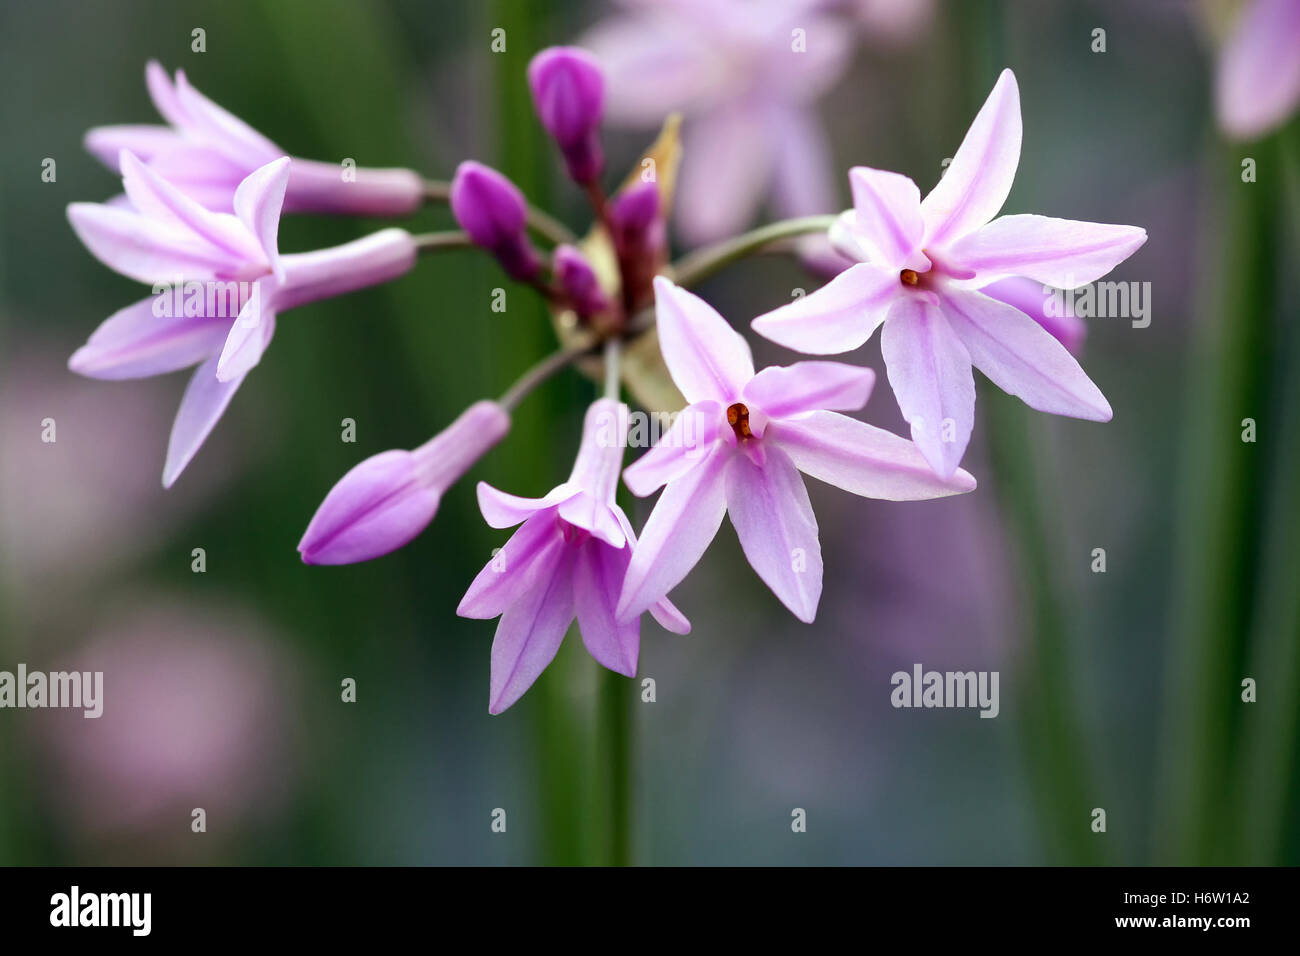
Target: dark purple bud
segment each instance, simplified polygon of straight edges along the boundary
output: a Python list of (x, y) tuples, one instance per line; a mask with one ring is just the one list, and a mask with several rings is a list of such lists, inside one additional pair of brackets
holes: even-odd
[(603, 112), (604, 78), (597, 60), (589, 52), (573, 47), (553, 47), (542, 51), (533, 58), (528, 69), (528, 79), (536, 111), (541, 122), (557, 143), (564, 157), (569, 174), (577, 182), (586, 184), (596, 181), (603, 171), (604, 158), (599, 136), (599, 128)]
[(474, 243), (491, 251), (511, 278), (527, 282), (536, 276), (540, 268), (540, 258), (529, 242), (526, 231), (527, 211), (525, 199), (517, 187), (496, 170), (474, 161), (464, 161), (458, 167), (451, 186), (450, 203), (455, 218)]
[(651, 232), (659, 217), (659, 193), (655, 182), (640, 182), (621, 191), (611, 203), (610, 218), (615, 230), (619, 234), (614, 238), (624, 237), (630, 240)]
[(613, 241), (623, 281), (623, 296), (625, 308), (632, 310), (652, 297), (652, 280), (667, 259), (667, 239), (664, 219), (661, 214), (658, 188), (655, 182), (640, 182), (621, 191), (610, 203), (609, 216)]
[(594, 270), (579, 250), (570, 245), (560, 245), (554, 251), (554, 274), (562, 290), (580, 317), (587, 317), (610, 309), (610, 302), (601, 288)]

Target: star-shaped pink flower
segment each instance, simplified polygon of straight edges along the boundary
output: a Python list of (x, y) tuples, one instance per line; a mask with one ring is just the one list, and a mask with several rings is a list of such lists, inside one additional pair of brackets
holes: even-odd
[(974, 424), (974, 365), (997, 385), (1040, 411), (1099, 421), (1111, 419), (1111, 406), (1064, 346), (1025, 313), (978, 290), (999, 280), (1019, 276), (1056, 288), (1072, 289), (1105, 275), (1147, 240), (1143, 228), (1027, 215), (996, 216), (1009, 193), (1019, 160), (1022, 133), (1018, 88), (1012, 71), (1004, 70), (938, 185), (922, 200), (915, 182), (899, 174), (858, 166), (849, 173), (855, 207), (841, 216), (831, 234), (837, 249), (859, 261), (818, 291), (754, 320), (753, 329), (775, 342), (806, 353), (831, 354), (858, 348), (883, 324), (881, 347), (892, 387), (915, 442), (937, 473), (951, 476), (963, 456)]
[(975, 479), (960, 469), (948, 479), (936, 476), (910, 441), (836, 412), (865, 406), (875, 377), (870, 370), (836, 362), (812, 361), (755, 372), (748, 344), (712, 307), (661, 276), (655, 282), (658, 333), (665, 362), (676, 385), (689, 403), (660, 442), (624, 472), (625, 483), (634, 494), (645, 497), (666, 484), (634, 550), (617, 607), (622, 621), (645, 610), (684, 578), (716, 535), (724, 515), (729, 513), (748, 561), (781, 601), (803, 622), (814, 620), (822, 585), (822, 563), (817, 525), (800, 472), (862, 496), (892, 500), (931, 499), (973, 490)]
[[(459, 616), (482, 619), (501, 617), (492, 646), (489, 711), (496, 715), (521, 697), (553, 659), (575, 616), (586, 648), (601, 665), (629, 677), (636, 675), (639, 653), (640, 613), (616, 620), (614, 610), (637, 538), (615, 497), (626, 441), (629, 410), (610, 398), (592, 403), (585, 417), (581, 446), (570, 478), (542, 498), (524, 498), (503, 493), (482, 482), (478, 486), (479, 505), (487, 524), (499, 529), (523, 524), (474, 580), (458, 607)], [(690, 624), (662, 593), (644, 607), (664, 628), (676, 633), (688, 633)]]

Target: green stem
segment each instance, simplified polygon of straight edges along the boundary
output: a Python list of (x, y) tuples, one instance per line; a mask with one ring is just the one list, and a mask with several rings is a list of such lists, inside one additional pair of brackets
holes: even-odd
[(1276, 203), (1262, 184), (1239, 182), (1237, 150), (1211, 150), (1209, 172), (1222, 205), (1203, 212), (1213, 245), (1203, 251), (1214, 264), (1202, 272), (1216, 288), (1202, 290), (1198, 340), (1187, 378), (1186, 421), (1175, 539), (1174, 605), (1169, 617), (1165, 703), (1162, 728), (1157, 863), (1200, 866), (1218, 862), (1232, 849), (1228, 835), (1234, 728), (1241, 717), (1240, 682), (1246, 651), (1246, 637), (1253, 625), (1267, 445), (1242, 441), (1243, 419), (1254, 418), (1261, 435), (1277, 434), (1283, 427), (1269, 393), (1272, 366), (1271, 293), (1276, 274), (1272, 248)]
[(633, 863), (633, 755), (635, 684), (616, 672), (599, 666), (597, 682), (595, 785), (597, 792), (596, 806), (598, 822), (602, 832), (600, 860), (608, 866), (627, 866)]
[(474, 245), (468, 234), (462, 231), (449, 231), (430, 233), (416, 234), (412, 236), (418, 252), (422, 253), (471, 247)]
[(709, 277), (736, 261), (761, 251), (776, 242), (806, 234), (828, 231), (838, 217), (834, 215), (819, 215), (780, 221), (766, 225), (732, 238), (707, 246), (688, 254), (672, 266), (669, 274), (679, 286), (688, 287)]

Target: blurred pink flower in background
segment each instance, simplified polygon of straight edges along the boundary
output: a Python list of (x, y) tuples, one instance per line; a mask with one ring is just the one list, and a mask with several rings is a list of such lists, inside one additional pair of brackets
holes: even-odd
[(606, 114), (610, 123), (656, 129), (670, 111), (685, 114), (683, 163), (676, 215), (683, 238), (692, 243), (711, 241), (746, 227), (770, 191), (778, 214), (792, 216), (833, 211), (836, 203), (831, 162), (824, 132), (811, 105), (841, 77), (852, 50), (853, 34), (817, 0), (627, 0), (624, 13), (596, 26), (579, 43), (596, 54), (606, 72)]
[(901, 44), (917, 39), (930, 25), (935, 15), (935, 0), (830, 0), (828, 6), (842, 9), (854, 16), (871, 41)]
[[(270, 816), (290, 790), (296, 771), (293, 741), (297, 670), (274, 644), (264, 622), (239, 607), (171, 604), (155, 595), (139, 595), (133, 611), (102, 615), (85, 642), (49, 668), (103, 672), (103, 715), (87, 720), (80, 710), (50, 711), (32, 722), (52, 800), (64, 806), (53, 818), (92, 838), (146, 837), (187, 857), (210, 852), (207, 848), (247, 834), (249, 818)], [(191, 830), (191, 812), (197, 807), (206, 811), (208, 832), (200, 837)], [(206, 844), (181, 846), (191, 839), (204, 839)]]
[[(170, 414), (166, 410), (168, 387), (160, 382), (143, 383), (140, 389), (104, 391), (98, 384), (67, 374), (63, 348), (27, 345), (0, 364), (0, 524), (0, 573), (14, 601), (44, 592), (56, 579), (62, 591), (123, 566), (165, 537), (169, 529), (240, 467), (241, 450), (223, 441), (218, 452), (227, 467), (198, 477), (182, 493), (165, 498), (154, 471), (140, 464), (157, 458)], [(46, 418), (52, 420), (54, 442), (43, 441)]]
[(1250, 0), (1243, 8), (1226, 43), (1220, 51), (1216, 84), (1216, 107), (1219, 126), (1230, 137), (1236, 139), (1257, 139), (1283, 124), (1294, 112), (1300, 100), (1300, 0)]

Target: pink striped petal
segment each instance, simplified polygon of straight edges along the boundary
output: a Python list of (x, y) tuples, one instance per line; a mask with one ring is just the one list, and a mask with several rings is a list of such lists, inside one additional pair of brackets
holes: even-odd
[(661, 276), (654, 279), (658, 335), (663, 356), (673, 380), (689, 403), (711, 400), (727, 404), (734, 402), (746, 383), (754, 374), (752, 356), (747, 342), (710, 305)]
[(959, 467), (948, 479), (938, 477), (913, 442), (876, 427), (835, 412), (819, 411), (804, 418), (773, 423), (764, 437), (765, 442), (775, 442), (803, 473), (854, 494), (869, 498), (896, 501), (926, 500), (971, 491), (977, 486), (973, 477)]
[[(650, 606), (649, 612), (659, 625), (672, 633), (685, 635), (691, 631), (690, 622), (674, 604), (665, 597)], [(615, 514), (631, 547), (625, 550), (629, 558), (637, 542), (637, 538), (624, 512), (616, 506)], [(623, 571), (624, 577), (626, 573), (626, 566)]]
[(278, 280), (283, 284), (285, 275), (278, 251), (278, 227), (288, 181), (291, 161), (288, 157), (283, 157), (255, 170), (242, 181), (235, 191), (233, 207), (239, 220), (258, 241), (262, 252)]
[(714, 446), (725, 415), (722, 404), (712, 401), (703, 401), (689, 406), (678, 413), (669, 430), (661, 435), (659, 442), (638, 458), (623, 474), (624, 483), (635, 496), (644, 497), (698, 465)]
[(951, 254), (958, 265), (973, 269), (983, 285), (1004, 277), (1021, 276), (1063, 289), (1073, 289), (1104, 276), (1136, 251), (1148, 239), (1145, 230), (1134, 226), (1104, 224), (1024, 214), (1001, 217), (958, 241), (951, 249)]
[(574, 616), (573, 577), (574, 548), (566, 547), (559, 550), (554, 561), (549, 563), (549, 573), (539, 573), (536, 583), (503, 612), (492, 646), (489, 712), (498, 715), (518, 700), (552, 661)]
[(199, 281), (230, 276), (237, 270), (238, 264), (234, 257), (197, 238), (187, 230), (143, 217), (135, 209), (96, 203), (72, 203), (67, 208), (68, 219), (78, 237), (92, 254), (108, 267), (130, 278), (150, 284), (167, 284), (180, 279)]
[(234, 216), (209, 210), (167, 181), (133, 155), (124, 152), (120, 158), (124, 188), (133, 208), (142, 215), (190, 232), (199, 240), (208, 243), (228, 256), (234, 270), (244, 271), (245, 264), (258, 265), (264, 258), (251, 233)]
[(618, 620), (628, 620), (643, 613), (682, 581), (699, 560), (716, 534), (726, 510), (724, 473), (733, 456), (731, 448), (719, 445), (704, 462), (669, 484), (656, 504), (634, 549), (616, 612)]
[(945, 291), (940, 304), (950, 327), (964, 345), (972, 363), (1004, 391), (1017, 396), (1036, 410), (1090, 420), (1109, 421), (1113, 415), (1110, 405), (1076, 360), (1053, 336), (1020, 310), (975, 291)]
[(1012, 185), (1020, 157), (1022, 126), (1018, 86), (1011, 70), (1005, 69), (972, 124), (942, 178), (921, 204), (926, 226), (925, 247), (944, 246), (990, 221), (1003, 206)]
[(900, 174), (864, 167), (854, 167), (849, 174), (854, 203), (853, 231), (857, 242), (864, 248), (873, 264), (896, 271), (907, 268), (925, 272), (930, 266), (929, 259), (919, 250), (925, 228), (921, 210), (919, 189), (911, 179)]
[(890, 383), (904, 417), (910, 424), (913, 441), (938, 475), (947, 479), (955, 472), (970, 439), (974, 418), (975, 391), (969, 356), (960, 339), (953, 333), (938, 306), (928, 295), (908, 295), (898, 301), (891, 310), (882, 333), (881, 345)]
[(160, 300), (156, 297), (150, 297), (119, 310), (103, 322), (69, 360), (69, 370), (88, 377), (109, 380), (138, 378), (169, 373), (203, 361), (220, 351), (232, 321), (229, 317), (161, 316), (154, 314)]
[(869, 263), (858, 263), (845, 270), (820, 289), (759, 317), (752, 321), (754, 331), (782, 346), (809, 354), (836, 354), (856, 349), (866, 342), (884, 319), (901, 286), (898, 273)]
[(163, 476), (163, 487), (171, 487), (198, 451), (219, 420), (242, 382), (242, 376), (222, 383), (216, 376), (217, 357), (214, 356), (199, 366), (192, 377), (183, 397), (170, 436)]
[(542, 498), (529, 498), (517, 496), (500, 491), (484, 482), (477, 484), (477, 498), (481, 513), (489, 526), (495, 528), (511, 527), (525, 521), (537, 513), (557, 506), (580, 492), (580, 488), (567, 482), (557, 486)]
[(240, 379), (259, 363), (274, 334), (276, 319), (272, 292), (268, 281), (262, 280), (254, 285), (254, 291), (231, 326), (217, 365), (217, 378), (222, 381)]
[(786, 367), (770, 366), (760, 371), (746, 386), (743, 393), (744, 401), (757, 407), (770, 419), (786, 418), (821, 409), (858, 410), (866, 404), (875, 381), (875, 373), (869, 369), (838, 362), (820, 361), (803, 361)]
[(790, 458), (778, 447), (767, 445), (763, 466), (756, 465), (747, 455), (735, 455), (726, 473), (727, 509), (749, 563), (782, 603), (802, 622), (811, 623), (815, 618), (822, 587), (822, 564), (817, 525), (803, 480)]
[[(1051, 334), (1075, 356), (1081, 354), (1087, 330), (1084, 320), (1066, 310), (1060, 292), (1032, 279), (1015, 277), (1000, 280), (980, 289), (981, 293), (994, 299), (1011, 305), (1028, 315)], [(1062, 307), (1058, 309), (1048, 309), (1051, 302), (1061, 303)], [(1052, 314), (1057, 311), (1063, 314)]]
[(173, 127), (184, 128), (191, 119), (177, 96), (175, 85), (170, 77), (158, 61), (150, 60), (146, 66), (146, 86), (151, 99), (159, 114)]
[(256, 168), (285, 155), (284, 151), (240, 119), (210, 100), (190, 85), (183, 70), (177, 70), (175, 77), (175, 90), (176, 100), (184, 111), (186, 119), (185, 126), (202, 138), (204, 142), (234, 161), (244, 164), (246, 168)]
[(457, 614), (462, 617), (477, 619), (490, 619), (498, 616), (532, 589), (539, 576), (548, 574), (558, 559), (561, 550), (568, 547), (553, 513), (540, 513), (524, 523), (493, 556), (473, 581), (457, 608)]
[(639, 657), (640, 617), (619, 624), (614, 613), (631, 552), (629, 548), (615, 549), (590, 539), (579, 551), (575, 559), (574, 580), (574, 600), (577, 619), (583, 641), (592, 657), (604, 667), (628, 677), (635, 677)]
[(83, 147), (110, 169), (120, 172), (120, 155), (124, 149), (148, 162), (158, 155), (176, 148), (181, 142), (180, 136), (168, 125), (114, 125), (91, 128), (83, 138)]

